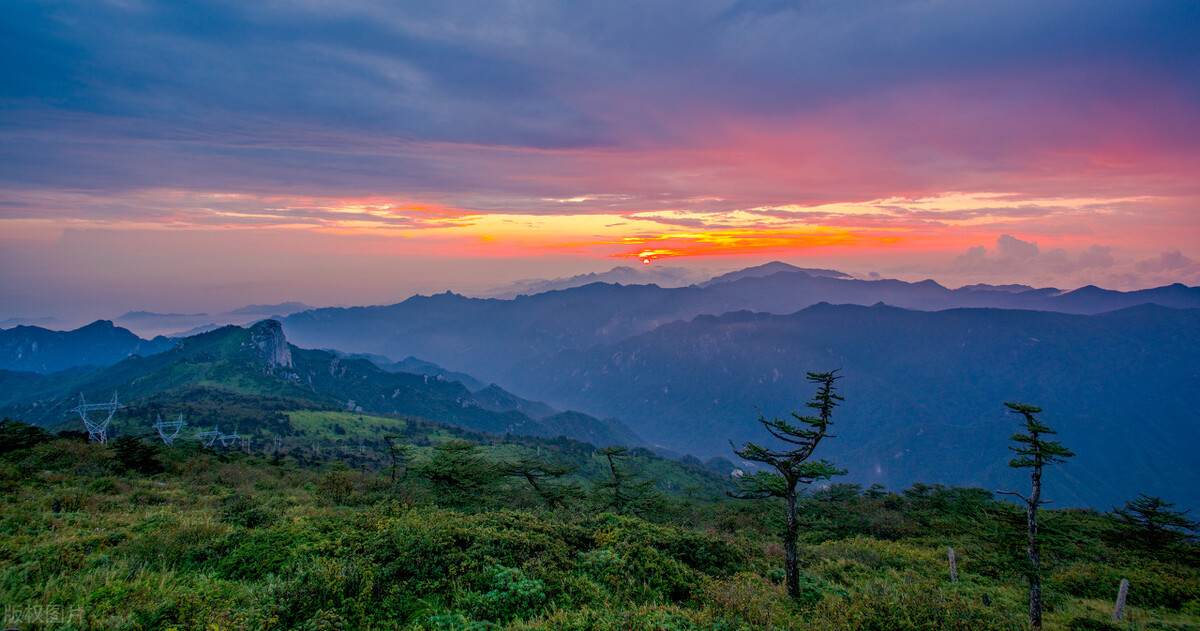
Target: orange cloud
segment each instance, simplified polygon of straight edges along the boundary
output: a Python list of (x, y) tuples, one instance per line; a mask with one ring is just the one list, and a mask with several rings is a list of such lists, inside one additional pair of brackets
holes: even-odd
[(779, 230), (752, 230), (728, 230), (707, 232), (666, 234), (648, 237), (635, 237), (623, 239), (624, 244), (638, 246), (610, 254), (610, 257), (650, 259), (670, 257), (763, 254), (833, 246), (862, 246), (867, 247), (895, 243), (903, 239), (899, 236), (866, 236), (846, 230), (822, 229), (810, 232), (795, 232)]

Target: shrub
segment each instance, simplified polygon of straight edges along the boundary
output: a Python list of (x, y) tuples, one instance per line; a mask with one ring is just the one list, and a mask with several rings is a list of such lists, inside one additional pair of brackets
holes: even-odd
[(15, 452), (29, 449), (37, 445), (50, 441), (51, 437), (44, 429), (5, 417), (0, 422), (0, 456), (8, 457)]
[(268, 584), (269, 599), (274, 602), (280, 625), (285, 629), (305, 624), (311, 626), (323, 619), (331, 621), (344, 619), (351, 629), (361, 626), (372, 603), (376, 584), (375, 568), (360, 558), (333, 558), (321, 556), (297, 558), (280, 577)]
[(500, 566), (491, 569), (491, 589), (485, 593), (471, 592), (463, 600), (474, 618), (496, 622), (505, 622), (517, 617), (531, 615), (542, 608), (547, 600), (544, 583), (540, 580), (528, 578), (520, 569)]
[(579, 555), (579, 565), (592, 580), (607, 588), (616, 596), (633, 600), (637, 602), (686, 601), (699, 594), (703, 586), (703, 576), (671, 558), (646, 545), (623, 545), (617, 549), (603, 549)]
[(719, 618), (735, 620), (757, 627), (768, 628), (784, 628), (796, 626), (788, 623), (791, 617), (791, 609), (784, 590), (781, 586), (751, 574), (738, 574), (730, 578), (710, 583), (704, 590), (704, 601), (709, 611)]
[(196, 571), (210, 567), (224, 556), (230, 545), (229, 534), (230, 528), (225, 524), (192, 517), (182, 521), (176, 517), (165, 513), (150, 517), (133, 527), (129, 541), (124, 542), (121, 550), (137, 564), (160, 570)]
[(260, 580), (271, 574), (278, 574), (292, 561), (303, 554), (313, 545), (316, 534), (312, 531), (291, 525), (256, 531), (236, 537), (231, 550), (219, 563), (218, 572), (226, 578), (233, 580)]
[(137, 437), (130, 435), (124, 435), (117, 438), (112, 444), (113, 453), (117, 464), (118, 471), (123, 472), (133, 471), (145, 474), (153, 474), (161, 472), (164, 468), (158, 457), (159, 450), (155, 445), (148, 443)]
[(646, 545), (696, 571), (715, 576), (728, 576), (739, 570), (745, 561), (744, 554), (730, 543), (720, 538), (676, 527), (658, 526), (634, 517), (620, 516), (606, 513), (590, 522), (585, 522), (585, 526), (595, 529), (597, 542), (603, 546), (616, 546), (635, 544)]
[(1068, 631), (1121, 631), (1122, 627), (1111, 622), (1082, 617), (1077, 617), (1070, 620), (1067, 624)]
[(814, 608), (814, 618), (818, 628), (841, 631), (924, 631), (931, 629), (950, 631), (1024, 631), (1026, 623), (1023, 617), (987, 608), (960, 596), (942, 589), (935, 583), (910, 581), (894, 576), (891, 580), (881, 581), (876, 579), (852, 595), (827, 598)]
[(359, 475), (353, 472), (345, 471), (328, 471), (321, 479), (317, 492), (318, 497), (331, 504), (337, 505), (344, 504), (356, 488)]
[(1048, 589), (1079, 597), (1109, 600), (1115, 597), (1120, 582), (1124, 577), (1130, 580), (1128, 599), (1130, 605), (1144, 607), (1165, 607), (1176, 609), (1183, 607), (1189, 600), (1200, 598), (1200, 578), (1194, 571), (1177, 565), (1161, 563), (1131, 564), (1123, 568), (1100, 564), (1079, 562), (1057, 569), (1048, 580)]
[(257, 528), (272, 523), (276, 518), (275, 513), (253, 497), (243, 493), (233, 493), (222, 501), (221, 521), (228, 524), (249, 528)]

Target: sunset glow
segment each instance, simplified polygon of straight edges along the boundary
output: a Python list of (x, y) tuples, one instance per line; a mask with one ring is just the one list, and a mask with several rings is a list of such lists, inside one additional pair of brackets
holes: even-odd
[[(773, 259), (867, 275), (956, 283), (1005, 282), (1128, 289), (1173, 282), (1200, 284), (1200, 78), (1194, 16), (1185, 3), (1027, 4), (1009, 8), (917, 3), (849, 3), (813, 13), (714, 1), (681, 5), (653, 1), (639, 18), (596, 5), (559, 10), (535, 2), (524, 11), (468, 2), (427, 9), (366, 3), (344, 8), (92, 3), (0, 9), (27, 36), (2, 45), (44, 64), (7, 64), (0, 100), (0, 289), (7, 297), (0, 318), (38, 315), (79, 286), (126, 285), (167, 310), (201, 293), (230, 306), (289, 286), (311, 303), (380, 301), (432, 286), (461, 290), (504, 284), (515, 274), (596, 272), (628, 260), (721, 269)], [(170, 282), (130, 273), (145, 268), (151, 240), (171, 244), (177, 274)], [(213, 289), (190, 271), (222, 263), (241, 288)], [(231, 42), (215, 27), (182, 28), (181, 24), (242, 24), (258, 43)], [(451, 260), (434, 279), (415, 261)], [(325, 30), (329, 23), (354, 24), (353, 34)]]

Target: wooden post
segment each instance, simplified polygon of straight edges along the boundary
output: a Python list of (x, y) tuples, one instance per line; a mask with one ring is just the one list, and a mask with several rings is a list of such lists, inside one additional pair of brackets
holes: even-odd
[(957, 582), (957, 574), (956, 557), (954, 549), (951, 547), (948, 554), (951, 582), (953, 583)]
[(1119, 590), (1112, 618), (1115, 623), (1122, 619), (1126, 601), (1129, 585), (1128, 579), (1122, 579), (1119, 586)]

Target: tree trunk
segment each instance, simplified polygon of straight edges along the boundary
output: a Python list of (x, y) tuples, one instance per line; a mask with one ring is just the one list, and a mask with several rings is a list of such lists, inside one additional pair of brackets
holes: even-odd
[(1034, 466), (1032, 477), (1032, 491), (1027, 508), (1027, 541), (1028, 545), (1027, 549), (1030, 565), (1027, 575), (1029, 586), (1029, 607), (1030, 627), (1036, 631), (1042, 629), (1042, 609), (1040, 575), (1040, 561), (1036, 543), (1036, 537), (1038, 528), (1036, 518), (1040, 499), (1041, 483), (1040, 485), (1041, 469), (1040, 462)]
[(786, 529), (784, 538), (785, 560), (785, 576), (786, 588), (788, 596), (793, 599), (799, 599), (799, 573), (797, 549), (798, 527), (796, 512), (796, 492), (794, 486), (787, 489), (786, 498)]

